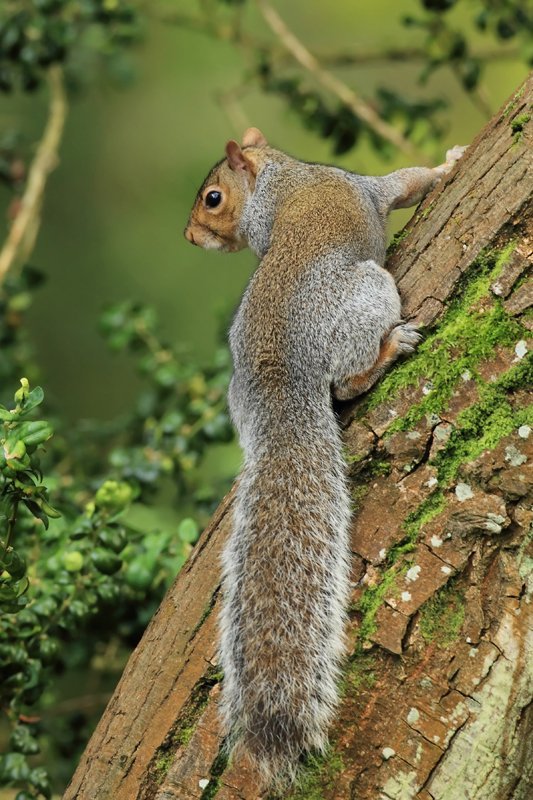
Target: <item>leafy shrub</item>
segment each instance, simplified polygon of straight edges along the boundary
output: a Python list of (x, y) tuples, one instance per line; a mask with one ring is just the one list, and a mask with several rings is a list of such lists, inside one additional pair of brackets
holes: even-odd
[[(56, 419), (54, 426), (40, 416), (45, 393), (23, 377), (12, 401), (0, 406), (0, 609), (3, 617), (0, 632), (0, 703), (11, 723), (9, 750), (0, 757), (0, 785), (19, 787), (18, 799), (51, 795), (49, 775), (35, 760), (49, 731), (38, 713), (62, 671), (87, 665), (112, 630), (116, 640), (129, 648), (138, 639), (172, 578), (176, 575), (224, 486), (203, 487), (199, 464), (209, 444), (229, 442), (233, 436), (224, 404), (230, 366), (225, 351), (220, 352), (213, 367), (201, 369), (158, 340), (156, 316), (151, 309), (127, 302), (107, 309), (102, 318), (102, 330), (112, 349), (132, 352), (146, 383), (129, 415), (102, 428), (101, 423), (86, 424), (81, 432)], [(10, 374), (30, 352), (18, 339), (25, 337), (21, 317), (3, 331), (4, 372)], [(160, 525), (160, 506), (171, 485), (180, 506), (186, 501), (194, 517), (183, 517), (177, 526)], [(4, 325), (13, 305), (27, 307), (31, 298), (26, 270), (4, 295)]]

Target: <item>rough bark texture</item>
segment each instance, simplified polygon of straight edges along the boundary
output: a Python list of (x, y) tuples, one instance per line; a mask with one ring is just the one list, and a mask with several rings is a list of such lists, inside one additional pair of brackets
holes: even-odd
[[(533, 421), (527, 417), (532, 290), (528, 278), (533, 250), (533, 125), (531, 121), (533, 82), (531, 77), (479, 136), (445, 184), (428, 197), (393, 248), (389, 264), (403, 295), (405, 316), (426, 325), (426, 339), (417, 354), (396, 367), (366, 399), (343, 413), (354, 500), (353, 543), (353, 597), (350, 633), (351, 651), (344, 678), (342, 707), (331, 735), (331, 752), (326, 760), (310, 759), (292, 799), (523, 800), (533, 797), (533, 648), (531, 512)], [(216, 668), (216, 620), (219, 603), (219, 556), (231, 524), (231, 493), (223, 502), (139, 643), (64, 796), (65, 800), (193, 800), (254, 800), (262, 796), (251, 768), (240, 760), (228, 765), (218, 730), (216, 709), (221, 677)]]

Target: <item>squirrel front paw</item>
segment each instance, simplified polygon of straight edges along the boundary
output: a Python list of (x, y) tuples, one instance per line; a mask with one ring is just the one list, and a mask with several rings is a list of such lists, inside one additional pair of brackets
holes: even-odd
[(446, 152), (446, 165), (451, 169), (459, 159), (463, 156), (467, 149), (467, 146), (462, 146), (456, 145), (452, 148)]
[(462, 146), (456, 145), (446, 152), (446, 162), (435, 168), (435, 170), (440, 178), (450, 172), (467, 150), (467, 146)]

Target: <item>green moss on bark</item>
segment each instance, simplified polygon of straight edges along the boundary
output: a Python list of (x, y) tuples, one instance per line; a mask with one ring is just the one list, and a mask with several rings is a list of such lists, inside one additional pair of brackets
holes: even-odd
[(151, 771), (151, 777), (158, 785), (162, 782), (171, 766), (179, 749), (186, 746), (190, 741), (194, 733), (198, 721), (208, 702), (211, 690), (222, 678), (222, 673), (214, 667), (210, 667), (206, 675), (199, 680), (192, 691), (188, 701), (178, 719), (163, 743), (156, 752)]
[(211, 597), (209, 602), (204, 609), (200, 618), (194, 628), (191, 634), (191, 640), (195, 636), (198, 631), (202, 626), (206, 620), (210, 615), (215, 605), (217, 597), (218, 591), (215, 591)]
[(158, 784), (162, 782), (168, 771), (174, 759), (174, 754), (168, 752), (156, 758), (154, 769), (154, 778)]
[(376, 664), (376, 660), (374, 655), (370, 653), (361, 653), (352, 657), (348, 662), (345, 672), (345, 690), (352, 693), (363, 689), (370, 689), (375, 685), (376, 679), (375, 670)]
[(394, 251), (396, 250), (399, 245), (407, 236), (409, 232), (406, 227), (394, 234), (390, 243), (387, 249), (387, 257), (391, 256)]
[(514, 144), (519, 144), (523, 137), (523, 130), (526, 124), (530, 121), (531, 117), (530, 113), (525, 112), (519, 115), (512, 119), (510, 124), (513, 134)]
[(229, 753), (226, 740), (223, 740), (216, 757), (211, 767), (209, 777), (209, 781), (207, 785), (200, 796), (200, 800), (213, 800), (219, 792), (221, 785), (221, 777), (229, 764)]
[(515, 410), (511, 402), (511, 391), (533, 385), (533, 363), (531, 358), (525, 358), (518, 365), (512, 368), (494, 383), (486, 383), (479, 386), (479, 401), (459, 414), (457, 419), (456, 426), (447, 443), (433, 461), (438, 470), (439, 482), (446, 484), (455, 478), (462, 464), (474, 460), (486, 449), (493, 449), (503, 437), (508, 435), (521, 426), (527, 424), (533, 425), (533, 404)]
[(503, 111), (502, 115), (505, 119), (509, 116), (516, 107), (519, 101), (523, 95), (525, 90), (525, 83), (514, 95), (512, 99), (508, 102)]
[(400, 570), (395, 563), (389, 569), (385, 570), (379, 583), (373, 586), (367, 588), (364, 592), (357, 605), (357, 609), (362, 615), (358, 631), (358, 643), (356, 649), (356, 655), (361, 653), (363, 645), (373, 634), (377, 630), (376, 619), (376, 615), (384, 600), (386, 594), (390, 594), (393, 590), (394, 585), (399, 574)]
[(448, 584), (437, 592), (423, 605), (420, 611), (419, 628), (422, 636), (426, 642), (434, 642), (441, 647), (447, 647), (457, 640), (464, 621), (465, 615), (464, 596), (452, 585)]
[(385, 402), (389, 402), (406, 388), (424, 383), (428, 388), (428, 392), (420, 402), (409, 409), (406, 415), (396, 420), (387, 431), (387, 436), (399, 430), (408, 430), (427, 414), (438, 414), (445, 407), (458, 383), (465, 374), (476, 378), (478, 365), (493, 355), (496, 347), (512, 345), (528, 333), (519, 321), (506, 313), (501, 299), (493, 297), (489, 306), (483, 302), (489, 295), (490, 286), (498, 277), (515, 248), (515, 243), (511, 242), (499, 252), (494, 251), (482, 253), (461, 281), (444, 317), (433, 332), (420, 344), (415, 354), (391, 371), (371, 395), (368, 402), (361, 409), (360, 415)]
[(401, 543), (389, 551), (388, 558), (392, 561), (396, 561), (401, 552), (402, 546), (407, 543), (415, 544), (421, 527), (426, 524), (441, 512), (445, 504), (445, 499), (442, 490), (436, 490), (429, 495), (416, 509), (407, 516), (403, 524), (404, 529), (406, 532), (406, 539)]
[[(308, 756), (296, 787), (287, 795), (283, 795), (283, 800), (324, 800), (324, 792), (333, 788), (336, 778), (344, 769), (344, 764), (341, 756), (331, 747), (324, 756)], [(281, 798), (273, 796), (268, 800), (281, 800)]]

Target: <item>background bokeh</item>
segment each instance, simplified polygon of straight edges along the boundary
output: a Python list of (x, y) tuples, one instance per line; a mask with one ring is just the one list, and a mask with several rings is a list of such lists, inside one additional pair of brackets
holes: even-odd
[[(214, 434), (207, 414), (211, 396), (221, 403), (216, 371), (226, 369), (219, 355), (231, 315), (256, 263), (252, 253), (220, 254), (193, 248), (182, 236), (196, 191), (213, 163), (221, 158), (226, 139), (239, 138), (248, 124), (261, 128), (271, 143), (305, 160), (330, 162), (356, 172), (381, 174), (414, 163), (403, 154), (374, 147), (367, 136), (341, 154), (332, 152), (331, 139), (320, 137), (279, 91), (265, 92), (253, 78), (254, 66), (246, 47), (183, 23), (183, 17), (208, 19), (212, 7), (231, 25), (236, 6), (242, 10), (241, 26), (246, 35), (273, 40), (255, 2), (238, 0), (146, 0), (132, 4), (141, 14), (141, 37), (134, 47), (113, 52), (107, 59), (91, 58), (87, 40), (69, 54), (78, 71), (78, 90), (69, 94), (69, 112), (59, 163), (47, 186), (41, 230), (30, 262), (45, 274), (46, 281), (35, 293), (24, 324), (33, 349), (49, 412), (59, 421), (47, 484), (52, 502), (57, 495), (63, 521), (51, 520), (49, 540), (40, 552), (31, 550), (35, 527), (22, 532), (21, 540), (49, 581), (77, 581), (76, 552), (89, 561), (79, 538), (79, 514), (101, 550), (106, 506), (92, 517), (91, 498), (108, 475), (133, 482), (123, 523), (135, 543), (117, 551), (124, 562), (110, 583), (122, 581), (115, 617), (98, 606), (89, 629), (64, 626), (65, 659), (53, 663), (53, 678), (38, 703), (44, 722), (36, 764), (46, 764), (56, 793), (63, 789), (133, 646), (216, 501), (238, 471), (240, 454), (220, 419)], [(416, 58), (381, 58), (335, 66), (334, 73), (371, 102), (383, 85), (401, 98), (444, 101), (436, 117), (443, 133), (427, 138), (420, 150), (436, 164), (452, 144), (468, 144), (528, 72), (527, 25), (511, 34), (500, 16), (491, 37), (472, 25), (472, 17), (492, 5), (486, 0), (378, 0), (274, 3), (275, 7), (306, 46), (327, 61), (333, 54), (418, 49), (425, 54)], [(149, 440), (151, 457), (161, 455), (142, 426), (144, 405), (137, 406), (137, 450), (112, 450), (110, 461), (117, 474), (105, 472), (107, 430), (130, 413), (141, 384), (134, 358), (124, 352), (111, 353), (98, 327), (103, 308), (125, 300), (151, 305), (161, 320), (162, 337), (195, 366), (159, 385), (153, 429), (173, 436), (179, 427), (172, 405), (173, 382), (187, 384), (187, 401), (179, 412), (196, 414), (201, 435), (198, 466), (186, 462), (191, 453), (177, 435), (174, 449), (161, 445), (162, 471), (144, 480)], [(464, 32), (471, 51), (483, 53), (484, 72), (476, 94), (465, 92), (460, 53), (420, 81), (421, 71), (436, 57), (427, 41), (428, 29), (404, 21), (420, 12), (446, 12), (453, 28)], [(47, 112), (46, 86), (36, 92), (0, 94), (0, 136), (18, 131), (29, 157), (42, 132)], [(7, 232), (12, 192), (0, 184), (0, 238)], [(78, 431), (90, 431), (84, 475), (85, 448), (73, 455)], [(520, 19), (519, 3), (494, 2), (495, 8)], [(411, 216), (412, 209), (393, 214), (391, 234)], [(21, 0), (0, 0), (0, 12), (8, 14), (24, 4)], [(92, 574), (79, 566), (83, 592), (92, 591)], [(116, 8), (116, 0), (80, 0), (80, 4)], [(95, 584), (100, 590), (110, 571), (100, 563)], [(0, 789), (1, 800), (34, 797)], [(10, 732), (0, 723), (0, 755)], [(35, 569), (29, 586), (39, 587), (39, 567)], [(0, 386), (1, 396), (12, 395), (16, 386)], [(317, 89), (312, 76), (307, 75), (301, 86)], [(211, 395), (206, 390), (202, 365), (207, 368)], [(60, 542), (52, 558), (45, 547)], [(128, 468), (139, 457), (138, 474)], [(54, 0), (34, 0), (34, 8)], [(5, 765), (0, 756), (0, 787)], [(119, 446), (127, 434), (119, 429)], [(204, 483), (210, 491), (199, 499)], [(174, 547), (177, 530), (181, 549)]]
[[(215, 347), (217, 334), (231, 313), (255, 264), (252, 254), (223, 255), (203, 252), (184, 241), (182, 234), (195, 193), (210, 166), (221, 157), (225, 140), (242, 134), (216, 98), (240, 82), (245, 62), (233, 45), (208, 38), (204, 34), (160, 22), (153, 10), (146, 23), (143, 42), (115, 67), (132, 78), (127, 89), (103, 76), (72, 102), (59, 169), (51, 178), (42, 231), (33, 260), (48, 274), (47, 283), (36, 298), (29, 322), (49, 389), (73, 421), (84, 415), (105, 419), (126, 408), (136, 380), (127, 360), (110, 356), (97, 331), (97, 317), (103, 305), (127, 297), (149, 302), (159, 311), (167, 338), (185, 343), (200, 358), (209, 358)], [(420, 32), (401, 25), (401, 17), (418, 9), (418, 1), (372, 0), (355, 4), (349, 0), (311, 3), (295, 0), (282, 6), (284, 18), (309, 47), (320, 53), (419, 44)], [(254, 89), (240, 103), (243, 121), (261, 128), (273, 144), (306, 160), (330, 161), (356, 172), (379, 173), (409, 164), (405, 156), (398, 155), (385, 162), (365, 143), (341, 157), (333, 158), (329, 144), (303, 128), (285, 102)], [(398, 63), (343, 68), (338, 73), (369, 97), (378, 85), (391, 86), (401, 93), (444, 97), (450, 105), (442, 114), (448, 130), (441, 144), (434, 147), (435, 155), (456, 143), (469, 143), (485, 121), (450, 72), (438, 71), (425, 87), (416, 87), (420, 63)], [(521, 60), (503, 59), (487, 66), (485, 81), (494, 111), (526, 73)], [(46, 114), (33, 99), (0, 99), (0, 126), (19, 124), (22, 115), (27, 136), (37, 136)], [(269, 37), (253, 5), (249, 8), (250, 28)], [(412, 213), (408, 211), (395, 213), (390, 224), (398, 228)], [(158, 7), (186, 11), (194, 4), (179, 1)]]

